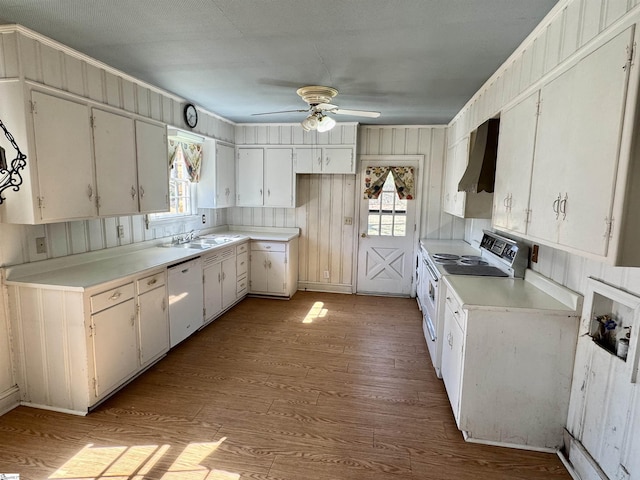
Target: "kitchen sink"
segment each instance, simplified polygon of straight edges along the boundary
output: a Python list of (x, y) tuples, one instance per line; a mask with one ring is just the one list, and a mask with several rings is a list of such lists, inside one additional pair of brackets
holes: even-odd
[(187, 249), (206, 250), (214, 247), (216, 245), (207, 243), (189, 242), (190, 243), (172, 244), (163, 244), (159, 246), (166, 248), (180, 248)]

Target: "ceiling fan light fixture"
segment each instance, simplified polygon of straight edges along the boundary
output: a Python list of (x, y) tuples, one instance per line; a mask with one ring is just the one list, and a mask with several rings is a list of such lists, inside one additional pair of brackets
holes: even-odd
[(317, 118), (316, 118), (315, 114), (312, 114), (307, 117), (301, 122), (301, 125), (304, 130), (308, 132), (316, 129), (317, 128), (319, 123)]
[(336, 122), (333, 118), (324, 115), (319, 118), (317, 128), (318, 132), (326, 132), (330, 130), (335, 127), (336, 123)]

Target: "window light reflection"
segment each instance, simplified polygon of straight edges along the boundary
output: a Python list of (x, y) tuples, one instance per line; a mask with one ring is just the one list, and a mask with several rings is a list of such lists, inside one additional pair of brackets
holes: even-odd
[(305, 317), (302, 323), (312, 323), (314, 320), (325, 317), (328, 312), (328, 310), (324, 308), (324, 303), (319, 301), (315, 302)]
[[(173, 447), (169, 445), (147, 445), (96, 447), (91, 443), (84, 447), (48, 478), (52, 480), (74, 479), (79, 480), (144, 480), (153, 469), (158, 469), (157, 464)], [(227, 438), (223, 437), (218, 442), (191, 443), (185, 447), (162, 476), (161, 480), (240, 480), (240, 474), (206, 467), (201, 464), (207, 457), (214, 453), (217, 449)]]

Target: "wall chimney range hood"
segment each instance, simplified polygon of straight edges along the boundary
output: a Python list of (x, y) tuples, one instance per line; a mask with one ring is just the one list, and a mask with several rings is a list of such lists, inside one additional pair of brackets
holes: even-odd
[(463, 191), (469, 193), (478, 193), (484, 191), (489, 193), (493, 193), (494, 187), (499, 128), (499, 119), (490, 119), (479, 126), (475, 131), (471, 133), (469, 147), (469, 160), (465, 171), (458, 185), (458, 191)]

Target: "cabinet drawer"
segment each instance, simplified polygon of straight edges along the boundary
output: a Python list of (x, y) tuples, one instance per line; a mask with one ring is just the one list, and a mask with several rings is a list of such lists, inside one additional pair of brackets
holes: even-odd
[(251, 244), (251, 251), (265, 251), (286, 252), (286, 243), (282, 242), (253, 241)]
[(236, 247), (238, 256), (240, 254), (248, 251), (248, 243), (246, 242), (241, 244)]
[(238, 255), (236, 261), (236, 273), (238, 277), (242, 275), (247, 273), (248, 267), (248, 252), (245, 252)]
[(463, 312), (460, 303), (456, 297), (448, 290), (445, 299), (446, 305), (450, 310), (455, 320), (458, 325), (463, 331), (465, 330), (462, 318)]
[(137, 281), (137, 288), (138, 294), (142, 294), (146, 292), (156, 288), (162, 286), (166, 283), (166, 278), (165, 271), (161, 271), (149, 276), (142, 278)]
[(131, 283), (126, 284), (92, 296), (90, 300), (91, 304), (91, 312), (95, 313), (115, 305), (117, 305), (129, 299), (133, 298), (134, 294), (134, 285), (132, 281)]
[(237, 297), (240, 297), (246, 294), (248, 289), (248, 282), (246, 274), (242, 277), (237, 279)]

